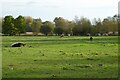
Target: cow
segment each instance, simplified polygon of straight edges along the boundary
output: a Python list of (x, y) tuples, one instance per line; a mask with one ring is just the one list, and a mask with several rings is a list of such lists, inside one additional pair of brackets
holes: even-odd
[(61, 34), (60, 37), (64, 37), (64, 34)]
[(90, 41), (94, 40), (92, 39), (94, 38), (90, 37)]
[(25, 46), (27, 44), (20, 42), (16, 42), (12, 44), (11, 43), (11, 47), (18, 47)]

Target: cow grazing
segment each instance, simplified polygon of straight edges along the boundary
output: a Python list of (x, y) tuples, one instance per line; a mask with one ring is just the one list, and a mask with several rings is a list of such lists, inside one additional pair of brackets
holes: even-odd
[(60, 37), (64, 37), (64, 34), (61, 34)]
[(68, 37), (70, 37), (70, 34), (68, 34)]
[(18, 47), (25, 46), (25, 43), (20, 42), (16, 42), (16, 43), (11, 44), (11, 47)]
[(94, 40), (92, 39), (94, 38), (90, 37), (90, 41)]

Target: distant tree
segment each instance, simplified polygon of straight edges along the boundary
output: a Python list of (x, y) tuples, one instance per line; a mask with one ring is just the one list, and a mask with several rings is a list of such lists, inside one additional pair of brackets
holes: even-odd
[(74, 23), (71, 21), (65, 20), (65, 24), (66, 24), (64, 28), (64, 31), (65, 35), (71, 34), (72, 36), (72, 28), (74, 27)]
[(75, 16), (74, 21), (73, 19), (74, 27), (72, 29), (73, 35), (80, 35), (80, 18), (79, 20), (78, 16)]
[(104, 29), (103, 30), (103, 25), (101, 19), (100, 18), (94, 21), (95, 22), (94, 26), (95, 28), (94, 33), (97, 33), (95, 34), (99, 33), (103, 33)]
[(65, 26), (65, 22), (64, 18), (60, 17), (56, 17), (54, 20), (56, 28), (57, 27), (64, 27)]
[[(72, 22), (73, 21), (69, 21), (61, 17), (56, 17), (54, 20), (55, 23), (55, 27), (54, 32), (59, 35), (63, 34), (63, 33), (67, 35), (67, 34), (71, 34), (72, 30), (72, 25), (73, 27)], [(61, 31), (58, 30), (59, 28), (60, 30)]]
[(90, 35), (94, 35), (98, 33), (105, 34), (103, 33), (113, 32), (113, 34), (117, 32), (118, 32), (118, 24), (120, 24), (120, 18), (119, 20), (120, 16), (119, 18), (120, 15), (114, 15), (113, 17), (109, 17), (105, 18), (102, 20), (100, 18), (96, 19), (95, 18), (93, 22), (91, 25), (91, 21), (87, 18), (84, 17), (78, 18), (76, 15), (73, 21), (70, 21), (61, 17), (55, 17), (54, 22), (52, 22), (46, 21), (42, 23), (41, 19), (34, 19), (31, 17), (30, 16), (24, 17), (20, 15), (21, 16), (19, 16), (15, 19), (11, 16), (5, 16), (2, 21), (0, 19), (0, 25), (2, 24), (2, 26), (0, 26), (0, 31), (2, 30), (2, 33), (6, 35), (13, 35), (23, 33), (26, 31), (27, 32), (34, 32), (35, 36), (36, 35), (40, 32), (39, 31), (45, 34), (46, 35), (50, 34), (50, 33), (52, 34), (53, 32), (58, 35), (64, 34), (65, 35), (71, 34), (72, 35), (86, 35), (90, 33)]
[(32, 30), (36, 36), (37, 34), (38, 33), (40, 32), (40, 30), (42, 23), (41, 19), (34, 19), (32, 25)]
[(74, 20), (73, 21), (76, 25), (77, 23), (78, 25), (80, 20), (78, 16), (75, 16)]
[(64, 19), (61, 17), (57, 17), (54, 19), (55, 25), (55, 29), (54, 30), (55, 34), (61, 35), (62, 34), (65, 32), (64, 28), (65, 24)]
[(117, 26), (118, 30), (118, 36), (120, 36), (120, 14), (118, 14), (117, 18), (118, 24), (118, 28)]
[(11, 35), (9, 36), (14, 35), (15, 35), (17, 31), (17, 27), (16, 29), (14, 25), (14, 20), (13, 16), (5, 16), (4, 21), (3, 19), (2, 29), (2, 33), (6, 35)]
[(15, 20), (15, 27), (17, 28), (17, 32), (20, 36), (20, 33), (24, 33), (25, 31), (26, 24), (25, 23), (25, 18), (24, 17), (20, 15), (21, 16), (18, 16)]
[[(82, 17), (81, 19), (78, 19), (78, 17), (75, 17), (74, 23), (75, 21), (75, 26), (72, 30), (74, 35), (88, 35), (86, 34), (91, 32), (91, 25), (92, 27), (90, 20), (86, 18)], [(77, 19), (76, 20), (76, 18), (77, 18)]]
[(102, 23), (103, 23), (103, 28), (105, 31), (106, 32), (113, 32), (113, 33), (118, 31), (118, 24), (117, 20), (113, 17), (107, 17), (109, 18), (105, 18)]
[(42, 27), (41, 25), (40, 31), (47, 36), (50, 32), (51, 34), (54, 28), (54, 24), (53, 23), (49, 21), (45, 21), (44, 23), (43, 21)]
[(33, 18), (29, 16), (25, 16), (24, 19), (25, 17), (26, 26), (26, 30), (25, 28), (26, 32), (32, 32), (32, 28)]
[(32, 28), (31, 25), (26, 25), (25, 31), (28, 32), (32, 32)]
[(109, 25), (110, 28), (110, 32), (111, 30), (114, 34), (114, 32), (118, 32), (118, 18), (113, 16), (113, 18), (112, 16), (109, 20), (110, 26)]
[(90, 32), (90, 35), (93, 36), (97, 34), (97, 33), (95, 25), (92, 25)]
[(73, 28), (72, 29), (73, 35), (76, 35), (77, 36), (81, 34), (80, 31), (81, 33), (80, 27), (76, 26)]
[(54, 33), (59, 35), (60, 36), (64, 31), (64, 29), (60, 27), (55, 27), (54, 29)]
[(90, 31), (91, 29), (91, 23), (89, 19), (83, 17), (83, 18), (80, 19), (81, 32), (81, 35), (87, 35), (85, 34), (92, 32)]
[(91, 33), (98, 33), (105, 34), (103, 33), (113, 32), (113, 33), (118, 31), (118, 17), (119, 16), (115, 15), (112, 17), (108, 17), (103, 19), (103, 21), (100, 20), (102, 19), (94, 20), (95, 25), (94, 23), (93, 27), (93, 32)]
[(0, 33), (2, 33), (2, 18), (0, 18)]
[(68, 34), (74, 35), (73, 34), (72, 30), (75, 26), (75, 23), (73, 21), (69, 21), (68, 28)]
[(29, 16), (26, 16), (24, 17), (27, 25), (31, 25), (33, 21), (33, 18)]

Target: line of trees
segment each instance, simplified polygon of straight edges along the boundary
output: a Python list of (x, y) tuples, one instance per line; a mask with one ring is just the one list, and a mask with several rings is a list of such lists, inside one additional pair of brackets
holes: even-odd
[[(29, 16), (25, 17), (20, 15), (16, 18), (14, 18), (14, 17), (10, 15), (11, 16), (6, 16), (2, 19), (0, 19), (0, 24), (2, 24), (2, 34), (6, 35), (10, 35), (10, 36), (14, 35), (18, 35), (23, 34), (27, 32), (33, 32), (34, 35), (38, 35), (38, 33), (41, 33), (47, 35), (45, 36), (50, 35), (62, 35), (60, 34), (69, 35), (67, 34), (76, 35), (95, 35), (99, 33), (100, 34), (109, 34), (107, 33), (112, 32), (112, 35), (115, 35), (116, 32), (118, 32), (118, 17), (119, 16), (115, 15), (112, 17), (108, 17), (102, 20), (100, 19), (95, 19), (91, 22), (88, 18), (83, 17), (79, 18), (77, 16), (73, 19), (75, 20), (70, 21), (61, 17), (56, 17), (53, 22), (49, 21), (42, 22), (41, 18), (35, 19)], [(0, 28), (1, 30), (1, 26)]]

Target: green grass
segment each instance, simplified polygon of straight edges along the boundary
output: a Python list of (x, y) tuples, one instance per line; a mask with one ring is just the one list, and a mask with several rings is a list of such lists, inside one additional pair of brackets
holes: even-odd
[[(2, 47), (3, 53), (3, 78), (55, 78), (104, 78), (114, 78), (118, 77), (118, 36), (114, 36), (93, 37), (94, 39), (93, 41), (89, 41), (89, 37), (74, 36), (61, 38), (57, 36), (9, 36), (3, 36), (3, 49)], [(25, 47), (14, 48), (10, 47), (10, 45), (15, 42), (22, 42), (27, 43)]]

